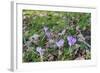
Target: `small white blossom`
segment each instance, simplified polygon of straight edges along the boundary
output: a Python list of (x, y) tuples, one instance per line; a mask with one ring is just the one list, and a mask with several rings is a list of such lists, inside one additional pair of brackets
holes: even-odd
[(37, 47), (36, 50), (40, 55), (41, 57), (43, 55), (45, 50), (40, 47)]

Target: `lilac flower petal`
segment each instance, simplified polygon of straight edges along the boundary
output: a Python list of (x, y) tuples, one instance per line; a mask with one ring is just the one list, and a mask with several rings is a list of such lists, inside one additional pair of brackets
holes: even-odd
[(73, 36), (68, 36), (67, 38), (69, 46), (71, 46), (75, 44), (76, 42), (76, 38), (72, 37)]
[(60, 40), (56, 42), (56, 44), (59, 48), (63, 46), (64, 45), (64, 41), (65, 40), (61, 39)]

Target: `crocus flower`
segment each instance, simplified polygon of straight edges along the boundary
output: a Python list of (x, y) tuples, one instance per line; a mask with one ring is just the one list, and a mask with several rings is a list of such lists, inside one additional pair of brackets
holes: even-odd
[(51, 32), (47, 31), (48, 32), (45, 32), (46, 37), (49, 39), (51, 39)]
[(51, 37), (51, 32), (50, 32), (48, 27), (44, 26), (43, 30), (44, 30), (46, 36), (49, 40)]
[(68, 36), (67, 38), (69, 46), (71, 46), (75, 44), (76, 42), (76, 38), (72, 36)]
[(46, 32), (47, 32), (49, 28), (45, 26), (44, 26), (43, 30)]
[(39, 52), (39, 53), (41, 57), (44, 53), (44, 49), (40, 48), (42, 47), (38, 47), (37, 46), (36, 51)]
[(61, 48), (64, 44), (64, 40), (62, 39), (60, 39), (60, 40), (56, 42), (57, 47)]

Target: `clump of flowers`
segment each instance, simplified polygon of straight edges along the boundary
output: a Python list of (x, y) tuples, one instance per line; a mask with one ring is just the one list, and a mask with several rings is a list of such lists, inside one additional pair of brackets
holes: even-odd
[[(66, 32), (67, 34), (66, 29), (64, 29), (60, 32), (58, 32), (55, 34), (54, 35), (55, 32), (54, 31), (50, 31), (50, 28), (46, 26), (43, 27), (43, 33), (44, 31), (43, 35), (44, 34), (42, 37), (44, 37), (42, 39), (42, 43), (41, 41), (41, 36), (38, 34), (34, 33), (32, 37), (31, 35), (31, 41), (34, 43), (36, 50), (34, 51), (38, 52), (36, 54), (40, 56), (40, 61), (45, 61), (46, 56), (45, 58), (46, 54), (48, 57), (47, 58), (49, 57), (50, 58), (48, 60), (50, 60), (52, 58), (53, 61), (55, 58), (55, 53), (57, 57), (57, 59), (62, 59), (60, 57), (65, 53), (64, 50), (66, 49), (68, 52), (69, 56), (72, 56), (73, 52), (72, 54), (73, 49), (72, 46), (74, 46), (78, 40), (76, 39), (77, 38), (72, 35), (69, 36), (69, 34), (67, 37)], [(54, 53), (48, 51), (53, 50)], [(69, 46), (67, 46), (68, 43)], [(50, 57), (49, 56), (50, 54), (51, 56)], [(56, 38), (55, 36), (56, 34)], [(55, 52), (56, 50), (56, 54)]]
[[(68, 44), (70, 47), (76, 43), (76, 38), (72, 36), (66, 36), (67, 40), (67, 41), (64, 40), (63, 37), (59, 37), (64, 35), (65, 35), (66, 31), (65, 29), (61, 30), (63, 31), (59, 33), (59, 32), (55, 35), (60, 36), (57, 38), (53, 38), (54, 34), (51, 33), (54, 33), (50, 31), (49, 27), (45, 26), (43, 28), (45, 39), (44, 37), (46, 44), (46, 47), (45, 45), (43, 50), (43, 47), (36, 47), (36, 51), (38, 52), (40, 56), (40, 60), (43, 61), (43, 57), (45, 53), (45, 51), (49, 52), (48, 51), (49, 48), (54, 49), (55, 48), (58, 52), (58, 56), (59, 58), (62, 54), (63, 52), (62, 48), (63, 50), (64, 44), (66, 41), (66, 44), (68, 40)], [(39, 39), (40, 36), (38, 34), (34, 34), (32, 37), (33, 41), (37, 42)], [(38, 46), (40, 46), (42, 45), (39, 45), (39, 41), (38, 44)], [(42, 42), (42, 44), (45, 44), (45, 43)], [(57, 48), (59, 49), (56, 49)], [(70, 50), (70, 49), (69, 48), (69, 50)]]

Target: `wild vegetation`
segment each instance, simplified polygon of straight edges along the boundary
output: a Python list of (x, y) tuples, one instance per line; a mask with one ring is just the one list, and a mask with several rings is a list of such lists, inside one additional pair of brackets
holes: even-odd
[(86, 60), (91, 59), (91, 14), (89, 13), (70, 12), (56, 11), (50, 11), (32, 10), (23, 10), (22, 14), (23, 18), (22, 20), (23, 22), (23, 37), (22, 35), (23, 41), (23, 58), (23, 62), (35, 62), (52, 61), (59, 61), (76, 60)]

